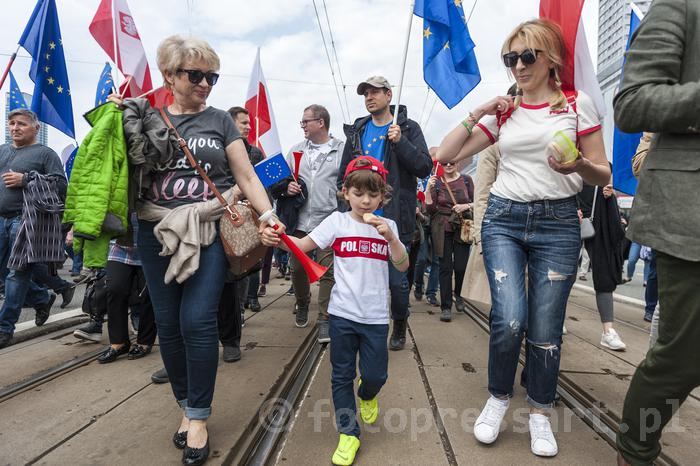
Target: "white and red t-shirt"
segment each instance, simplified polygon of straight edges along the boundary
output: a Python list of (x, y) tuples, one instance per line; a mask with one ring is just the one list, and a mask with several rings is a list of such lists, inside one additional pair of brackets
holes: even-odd
[[(377, 232), (376, 228), (353, 219), (350, 212), (334, 212), (308, 235), (320, 249), (332, 246), (334, 254), (334, 270), (335, 284), (332, 290), (328, 309), (328, 313), (362, 324), (388, 324), (390, 319), (389, 310), (389, 280), (388, 261), (390, 257), (390, 248), (388, 242)], [(386, 219), (389, 226), (398, 238), (397, 224), (391, 219)]]
[(492, 187), (490, 192), (501, 197), (520, 202), (528, 202), (545, 199), (550, 200), (567, 198), (575, 195), (582, 190), (583, 180), (578, 174), (564, 175), (556, 172), (549, 167), (547, 159), (547, 147), (557, 131), (563, 131), (575, 144), (578, 137), (601, 130), (600, 117), (591, 98), (579, 90), (576, 100), (576, 112), (571, 104), (560, 111), (551, 111), (549, 103), (530, 105), (522, 103), (499, 129), (496, 116), (486, 116), (478, 125), (486, 134), (493, 143), (499, 141), (501, 156), (498, 176)]

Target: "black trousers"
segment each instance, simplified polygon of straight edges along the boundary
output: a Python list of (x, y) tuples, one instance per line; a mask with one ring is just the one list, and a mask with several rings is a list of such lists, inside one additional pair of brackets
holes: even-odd
[(409, 256), (409, 267), (407, 270), (407, 276), (408, 280), (409, 292), (410, 292), (414, 284), (415, 278), (415, 268), (417, 260), (421, 246), (421, 242), (416, 242), (411, 245)]
[(219, 339), (222, 345), (229, 346), (240, 347), (240, 341), (242, 333), (242, 325), (243, 321), (242, 314), (244, 310), (243, 303), (246, 298), (248, 286), (248, 277), (241, 280), (225, 283), (222, 293), (217, 314)]
[(131, 305), (132, 312), (137, 311), (139, 315), (139, 324), (137, 340), (137, 344), (149, 346), (154, 344), (157, 334), (153, 309), (146, 285), (142, 267), (129, 265), (114, 261), (108, 261), (106, 270), (108, 330), (111, 344), (122, 344), (129, 341), (128, 324), (128, 312)]
[(440, 283), (441, 309), (451, 309), (452, 305), (453, 283), (453, 273), (454, 275), (454, 290), (457, 290), (458, 294), (461, 292), (470, 250), (470, 245), (454, 242), (454, 232), (445, 232), (443, 251), (443, 255), (440, 262), (440, 273), (439, 277)]

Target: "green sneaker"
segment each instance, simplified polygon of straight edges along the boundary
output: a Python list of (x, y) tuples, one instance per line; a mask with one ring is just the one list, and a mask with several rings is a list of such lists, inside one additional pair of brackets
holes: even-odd
[[(359, 399), (360, 411), (360, 416), (363, 422), (370, 425), (375, 423), (378, 417), (378, 403), (376, 397), (374, 399), (368, 400)], [(362, 382), (362, 381), (361, 378), (358, 382), (358, 389)]]
[(353, 464), (357, 452), (360, 446), (360, 441), (358, 437), (346, 435), (347, 434), (340, 434), (339, 443), (332, 457), (332, 464), (340, 466), (348, 466)]

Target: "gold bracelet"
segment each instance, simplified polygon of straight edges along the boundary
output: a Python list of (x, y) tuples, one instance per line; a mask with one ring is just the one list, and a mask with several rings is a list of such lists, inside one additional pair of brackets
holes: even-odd
[(396, 266), (400, 265), (407, 261), (409, 256), (406, 250), (407, 249), (404, 249), (404, 253), (400, 260), (399, 261), (395, 261), (392, 256), (390, 259), (393, 265)]

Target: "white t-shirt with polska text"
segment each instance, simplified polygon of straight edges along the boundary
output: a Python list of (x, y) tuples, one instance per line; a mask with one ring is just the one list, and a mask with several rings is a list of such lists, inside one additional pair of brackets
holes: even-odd
[[(388, 261), (390, 257), (389, 243), (379, 234), (376, 228), (353, 219), (350, 212), (334, 212), (308, 235), (320, 249), (332, 246), (334, 254), (334, 270), (335, 284), (332, 290), (328, 310), (329, 314), (364, 324), (389, 324), (389, 280)], [(391, 230), (398, 237), (397, 224), (392, 220), (386, 219)]]

